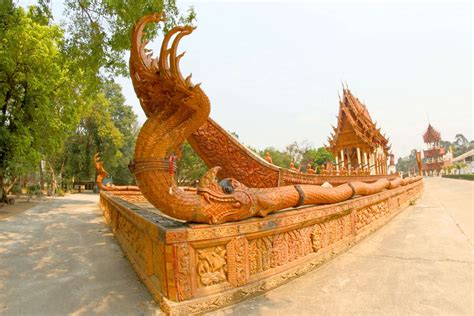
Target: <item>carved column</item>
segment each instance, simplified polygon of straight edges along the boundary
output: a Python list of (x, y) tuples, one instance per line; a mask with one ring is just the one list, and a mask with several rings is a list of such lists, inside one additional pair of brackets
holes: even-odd
[(375, 159), (375, 168), (377, 176), (379, 173), (380, 175), (379, 164), (379, 159), (378, 154), (376, 154)]
[(336, 171), (338, 175), (339, 169), (339, 164), (338, 157), (337, 154), (335, 158), (336, 164)]
[(364, 161), (365, 168), (364, 169), (366, 168), (369, 169), (367, 156), (367, 152), (364, 151), (363, 153)]
[(374, 155), (376, 155), (372, 152), (369, 157), (370, 159), (370, 174), (372, 175), (376, 174), (375, 165), (375, 159)]
[(359, 147), (357, 147), (357, 154), (358, 162), (358, 166), (360, 169), (361, 161), (361, 152)]
[(341, 150), (341, 167), (345, 166), (344, 165), (344, 150)]
[(349, 176), (351, 173), (351, 169), (352, 163), (350, 157), (351, 159), (352, 149), (353, 148), (348, 148), (347, 151), (347, 162), (348, 168), (347, 166), (348, 172)]

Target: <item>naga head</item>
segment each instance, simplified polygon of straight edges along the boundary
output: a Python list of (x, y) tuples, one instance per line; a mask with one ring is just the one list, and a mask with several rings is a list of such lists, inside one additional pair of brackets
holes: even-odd
[(181, 39), (192, 33), (195, 27), (189, 26), (179, 26), (175, 27), (165, 34), (158, 58), (154, 58), (152, 52), (146, 48), (148, 41), (143, 41), (143, 30), (148, 23), (164, 21), (163, 14), (155, 13), (143, 17), (136, 23), (132, 31), (132, 45), (130, 57), (130, 72), (135, 91), (140, 101), (141, 106), (148, 117), (157, 117), (163, 125), (181, 131), (174, 140), (174, 144), (183, 142), (185, 138), (202, 125), (208, 118), (210, 111), (210, 101), (198, 84), (192, 84), (191, 75), (184, 77), (179, 69), (179, 63), (185, 52), (178, 54), (178, 46)]
[(250, 189), (235, 179), (231, 178), (222, 179), (219, 183), (216, 179), (216, 175), (220, 171), (221, 167), (215, 167), (210, 169), (203, 175), (199, 181), (197, 189), (197, 194), (203, 198), (203, 202), (201, 205), (203, 213), (207, 215), (209, 223), (220, 223), (238, 220), (249, 217), (249, 213), (253, 213), (253, 207), (255, 204), (255, 198)]

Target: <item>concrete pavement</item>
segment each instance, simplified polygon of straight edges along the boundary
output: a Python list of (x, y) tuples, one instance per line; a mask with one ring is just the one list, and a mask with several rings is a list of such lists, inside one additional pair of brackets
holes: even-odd
[[(473, 315), (473, 211), (474, 183), (462, 180), (432, 178), (425, 180), (425, 194), (417, 204), (407, 209), (382, 228), (345, 253), (312, 272), (263, 295), (216, 312), (215, 315), (293, 315), (338, 314), (444, 314)], [(146, 315), (161, 313), (144, 286), (140, 282), (103, 220), (97, 205), (98, 195), (77, 194), (40, 204), (23, 213), (0, 221), (0, 314), (13, 315), (113, 315)]]
[(98, 207), (98, 194), (75, 194), (40, 204), (18, 215), (0, 221), (0, 315), (137, 315), (152, 314), (159, 309), (131, 267), (104, 221)]
[(408, 208), (379, 230), (348, 251), (310, 273), (261, 296), (214, 313), (214, 315), (314, 315), (339, 314), (364, 315), (370, 314), (395, 315), (431, 314), (440, 315), (473, 315), (473, 216), (474, 182), (462, 180), (435, 178), (427, 178), (425, 182), (425, 194), (414, 206)]

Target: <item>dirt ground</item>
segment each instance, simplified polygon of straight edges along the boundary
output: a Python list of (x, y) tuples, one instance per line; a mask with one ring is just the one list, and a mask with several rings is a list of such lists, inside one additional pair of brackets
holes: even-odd
[(24, 196), (20, 196), (18, 197), (14, 197), (16, 203), (12, 205), (3, 204), (5, 203), (0, 203), (0, 220), (4, 219), (23, 212), (35, 206), (40, 203), (48, 200), (48, 197), (35, 198), (37, 197), (32, 197), (28, 203), (28, 197)]

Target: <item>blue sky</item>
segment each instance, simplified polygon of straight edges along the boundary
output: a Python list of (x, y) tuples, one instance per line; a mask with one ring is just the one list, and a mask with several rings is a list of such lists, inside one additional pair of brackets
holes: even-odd
[[(196, 32), (181, 41), (181, 50), (188, 51), (181, 63), (182, 73), (193, 72), (193, 82), (202, 82), (202, 87), (211, 100), (211, 117), (228, 130), (237, 133), (243, 143), (262, 149), (268, 146), (281, 148), (294, 141), (305, 141), (316, 147), (324, 145), (338, 114), (338, 94), (341, 90), (341, 81), (346, 82), (353, 93), (365, 102), (372, 117), (389, 137), (396, 157), (408, 155), (412, 148), (422, 149), (422, 135), (429, 122), (440, 131), (443, 139), (452, 141), (458, 132), (472, 140), (472, 5), (468, 2), (367, 1), (363, 2), (295, 1), (266, 2), (243, 1), (214, 1), (177, 2), (183, 10), (193, 5), (197, 14)], [(122, 78), (117, 81), (123, 86), (125, 96), (139, 116), (141, 123), (145, 120), (128, 78)], [(158, 51), (159, 38), (156, 45), (151, 47)]]

